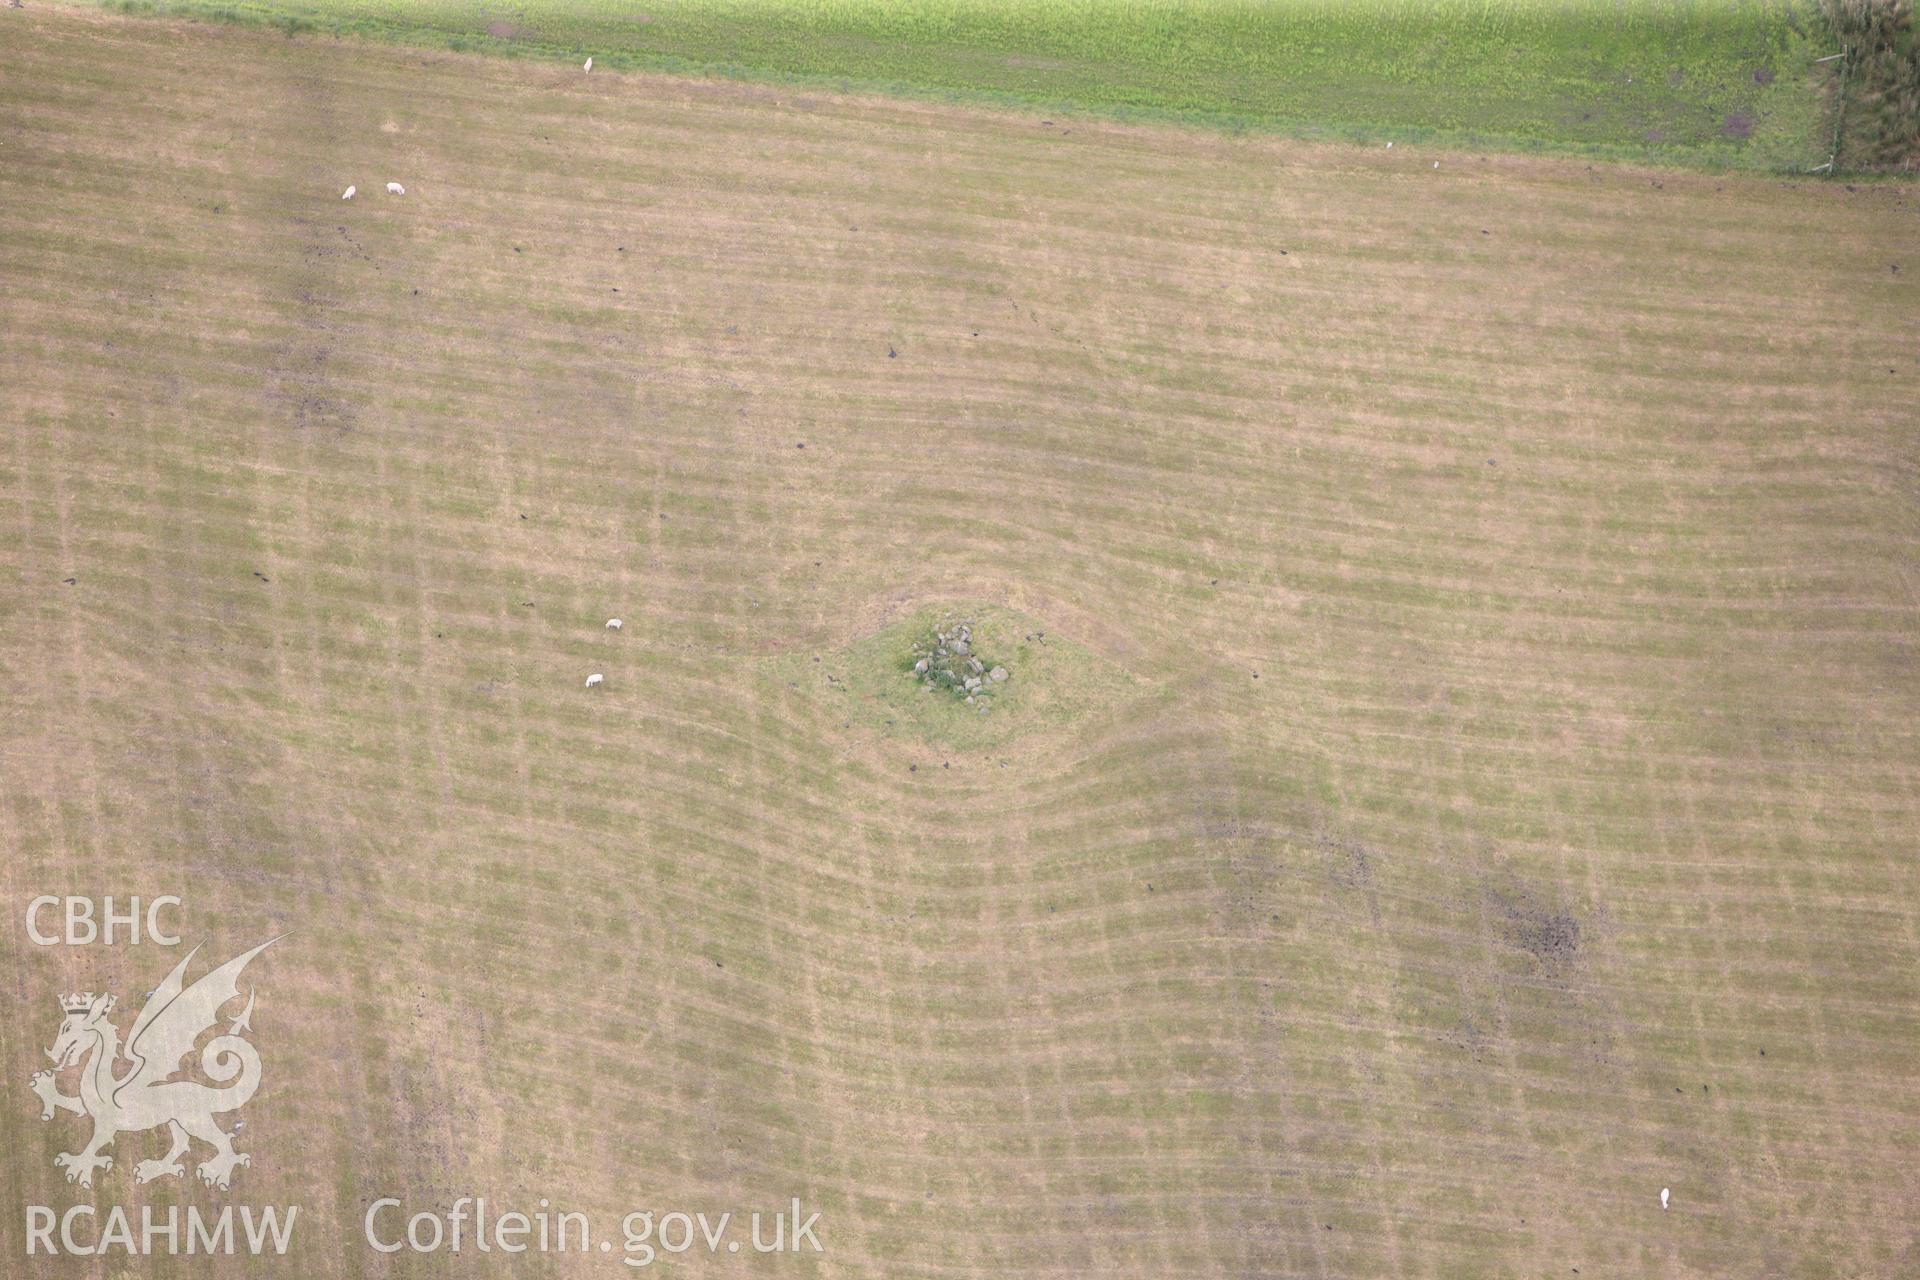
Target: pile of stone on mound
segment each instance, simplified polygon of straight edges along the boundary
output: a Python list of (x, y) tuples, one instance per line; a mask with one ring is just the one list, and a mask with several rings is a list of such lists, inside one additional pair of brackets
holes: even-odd
[(985, 715), (991, 698), (1011, 676), (1004, 666), (989, 666), (973, 652), (971, 620), (930, 632), (913, 647), (913, 672), (926, 692), (934, 693), (944, 689)]

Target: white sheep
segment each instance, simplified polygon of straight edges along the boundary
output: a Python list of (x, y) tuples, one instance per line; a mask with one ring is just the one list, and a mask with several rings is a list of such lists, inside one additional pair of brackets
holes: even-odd
[(623, 623), (621, 619), (617, 618), (607, 620), (606, 629), (618, 631), (622, 629)]
[(388, 194), (396, 196), (405, 196), (405, 189), (399, 182), (388, 182), (386, 185), (386, 190)]
[(593, 59), (590, 55), (586, 60), (583, 66), (583, 72), (590, 73), (593, 67)]
[(601, 673), (592, 673), (586, 680), (585, 687), (589, 688), (593, 688), (602, 684), (605, 676)]
[(1663, 1188), (1660, 1194), (1660, 1199), (1663, 1211), (1668, 1209), (1668, 1205), (1670, 1194), (1670, 1188)]
[(344, 201), (350, 201), (355, 197), (357, 190), (356, 186), (350, 185), (345, 190), (341, 198)]

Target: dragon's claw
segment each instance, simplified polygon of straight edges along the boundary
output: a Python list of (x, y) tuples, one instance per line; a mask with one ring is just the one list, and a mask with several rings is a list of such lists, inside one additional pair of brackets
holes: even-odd
[(63, 1153), (55, 1156), (56, 1165), (66, 1170), (66, 1181), (85, 1187), (91, 1187), (95, 1170), (110, 1170), (113, 1162), (111, 1156), (101, 1155), (88, 1156), (76, 1153)]
[(237, 1166), (250, 1165), (250, 1157), (243, 1153), (231, 1152), (226, 1154), (218, 1154), (197, 1167), (198, 1176), (207, 1186), (221, 1190), (227, 1190), (230, 1184), (232, 1172)]
[(44, 1121), (51, 1120), (55, 1111), (54, 1098), (57, 1092), (54, 1073), (50, 1071), (41, 1071), (31, 1076), (30, 1087), (42, 1099), (43, 1109), (40, 1118)]

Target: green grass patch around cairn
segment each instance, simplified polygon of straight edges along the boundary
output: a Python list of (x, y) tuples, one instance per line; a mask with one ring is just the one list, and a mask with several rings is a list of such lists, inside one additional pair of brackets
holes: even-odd
[[(834, 653), (784, 658), (787, 677), (836, 704), (836, 713), (882, 733), (949, 749), (993, 749), (1029, 735), (1053, 731), (1119, 702), (1137, 687), (1135, 680), (1110, 659), (1046, 629), (1045, 624), (1017, 611), (994, 605), (960, 604), (925, 607)], [(1004, 680), (991, 679), (996, 667), (1007, 673)], [(969, 690), (967, 680), (978, 679), (981, 684)], [(984, 670), (971, 669), (976, 658)], [(957, 653), (955, 639), (966, 647)]]

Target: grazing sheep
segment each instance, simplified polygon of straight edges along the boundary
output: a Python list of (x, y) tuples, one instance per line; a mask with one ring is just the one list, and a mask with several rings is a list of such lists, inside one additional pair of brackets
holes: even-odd
[(592, 688), (603, 684), (604, 676), (600, 673), (595, 673), (586, 678), (585, 687)]
[(357, 190), (356, 186), (350, 185), (345, 190), (341, 198), (344, 201), (350, 201), (355, 197)]
[(1670, 1188), (1663, 1188), (1660, 1194), (1662, 1209), (1667, 1211), (1670, 1193)]
[(405, 189), (399, 182), (388, 182), (386, 185), (386, 190), (388, 194), (396, 196), (405, 196)]
[(606, 625), (606, 629), (615, 630), (621, 630), (623, 625), (622, 620), (618, 618), (612, 618), (607, 621)]
[(590, 55), (586, 60), (583, 66), (583, 72), (590, 73), (593, 67), (593, 59)]

